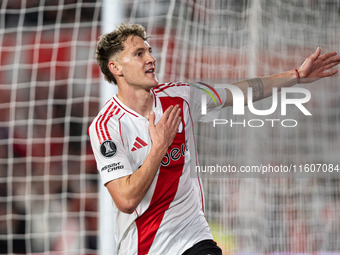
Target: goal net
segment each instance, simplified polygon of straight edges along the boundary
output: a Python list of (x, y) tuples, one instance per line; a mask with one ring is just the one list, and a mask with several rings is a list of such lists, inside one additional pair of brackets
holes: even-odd
[(94, 51), (97, 38), (100, 33), (100, 23), (101, 3), (94, 1), (14, 1), (1, 0), (0, 5), (0, 140), (0, 254), (97, 254), (98, 218), (98, 208), (97, 173), (87, 134), (88, 126), (98, 110), (100, 75), (94, 59)]
[[(101, 106), (100, 89), (103, 79), (95, 62), (94, 53), (97, 37), (108, 27), (114, 27), (122, 22), (140, 23), (146, 27), (157, 63), (158, 77), (161, 82), (176, 81), (196, 82), (201, 81), (212, 85), (230, 83), (237, 80), (278, 73), (298, 67), (320, 45), (323, 52), (340, 50), (339, 26), (340, 22), (340, 2), (335, 0), (304, 1), (300, 0), (157, 0), (136, 0), (112, 1), (119, 5), (121, 20), (109, 21), (103, 13), (109, 1), (81, 0), (46, 1), (20, 1), (0, 0), (0, 238), (0, 254), (22, 253), (29, 254), (96, 254), (100, 251), (98, 239), (104, 235), (97, 226), (99, 221), (109, 221), (110, 215), (100, 213), (98, 205), (100, 183), (86, 130)], [(226, 254), (340, 252), (340, 180), (337, 174), (340, 151), (340, 134), (339, 76), (297, 87), (310, 91), (311, 99), (304, 105), (313, 116), (307, 116), (294, 106), (287, 108), (287, 116), (283, 115), (280, 106), (271, 116), (256, 116), (247, 110), (244, 116), (235, 116), (231, 109), (223, 110), (219, 117), (224, 124), (213, 127), (211, 122), (199, 123), (196, 128), (197, 144), (205, 193), (205, 213), (215, 239)], [(268, 166), (295, 169), (299, 174), (273, 175), (252, 173), (232, 174), (211, 171), (229, 166), (263, 169)], [(270, 109), (272, 102), (271, 98), (254, 103), (255, 109)]]

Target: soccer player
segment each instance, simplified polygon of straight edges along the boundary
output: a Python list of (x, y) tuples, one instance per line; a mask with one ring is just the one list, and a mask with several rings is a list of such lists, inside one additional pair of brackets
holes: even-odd
[[(185, 83), (173, 83), (159, 84), (156, 75), (156, 61), (152, 54), (152, 49), (148, 42), (144, 28), (135, 24), (122, 24), (112, 32), (101, 36), (96, 49), (97, 61), (106, 80), (118, 85), (118, 93), (108, 101), (89, 127), (89, 133), (92, 147), (101, 177), (114, 202), (115, 234), (117, 246), (117, 254), (195, 255), (222, 254), (221, 250), (214, 241), (204, 215), (204, 202), (201, 182), (198, 176), (194, 177), (189, 170), (197, 164), (193, 126), (193, 122), (200, 118), (200, 104), (193, 101), (192, 97), (200, 98), (199, 93), (203, 90), (192, 87)], [(293, 86), (299, 79), (308, 78), (315, 79), (333, 75), (338, 71), (330, 69), (339, 63), (340, 57), (334, 52), (321, 55), (319, 47), (300, 67), (281, 74), (263, 78), (252, 79), (235, 83), (246, 95), (248, 87), (253, 87), (254, 101), (271, 95), (273, 87)], [(232, 105), (232, 97), (225, 89), (215, 89), (209, 86), (203, 88), (218, 96), (220, 103), (219, 107)], [(212, 100), (207, 101), (207, 110), (216, 107)]]

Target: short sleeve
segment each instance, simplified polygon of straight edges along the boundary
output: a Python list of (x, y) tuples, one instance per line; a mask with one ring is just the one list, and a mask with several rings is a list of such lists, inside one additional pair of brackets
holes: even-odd
[(95, 158), (97, 164), (97, 168), (100, 174), (103, 184), (105, 184), (112, 180), (120, 178), (129, 175), (133, 173), (132, 169), (128, 160), (126, 150), (123, 143), (122, 138), (119, 132), (118, 122), (114, 120), (109, 121), (107, 124), (107, 132), (108, 134), (105, 138), (101, 135), (100, 122), (97, 117), (92, 123), (89, 128), (89, 134), (91, 145)]
[(199, 82), (194, 83), (190, 83), (190, 107), (192, 116), (195, 121), (199, 120), (200, 121), (210, 121), (217, 117), (221, 109), (226, 101), (226, 91), (222, 88), (215, 88), (207, 84)]
[(189, 83), (183, 83), (180, 82), (176, 83), (169, 83), (163, 84), (159, 86), (155, 89), (155, 92), (162, 92), (168, 96), (173, 97), (180, 97), (184, 99), (189, 104), (190, 108), (191, 115), (194, 121), (210, 121), (217, 117), (222, 107), (226, 101), (226, 91), (222, 88), (215, 88), (207, 84), (201, 82)]

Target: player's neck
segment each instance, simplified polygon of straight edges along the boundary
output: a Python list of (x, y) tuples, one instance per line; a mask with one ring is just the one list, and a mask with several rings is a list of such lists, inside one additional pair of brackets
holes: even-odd
[(138, 89), (140, 90), (122, 90), (118, 89), (118, 93), (117, 95), (120, 101), (125, 105), (136, 112), (145, 117), (148, 118), (153, 105), (153, 98), (152, 93), (148, 90)]

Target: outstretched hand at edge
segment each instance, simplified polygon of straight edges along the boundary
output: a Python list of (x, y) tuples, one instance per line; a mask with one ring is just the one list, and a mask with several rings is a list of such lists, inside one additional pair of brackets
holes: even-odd
[(337, 55), (337, 52), (331, 52), (325, 53), (321, 55), (321, 49), (319, 46), (316, 51), (304, 61), (304, 63), (297, 69), (301, 78), (300, 82), (311, 82), (317, 80), (321, 78), (335, 75), (339, 71), (336, 69), (331, 69), (336, 66), (340, 63), (340, 56)]

